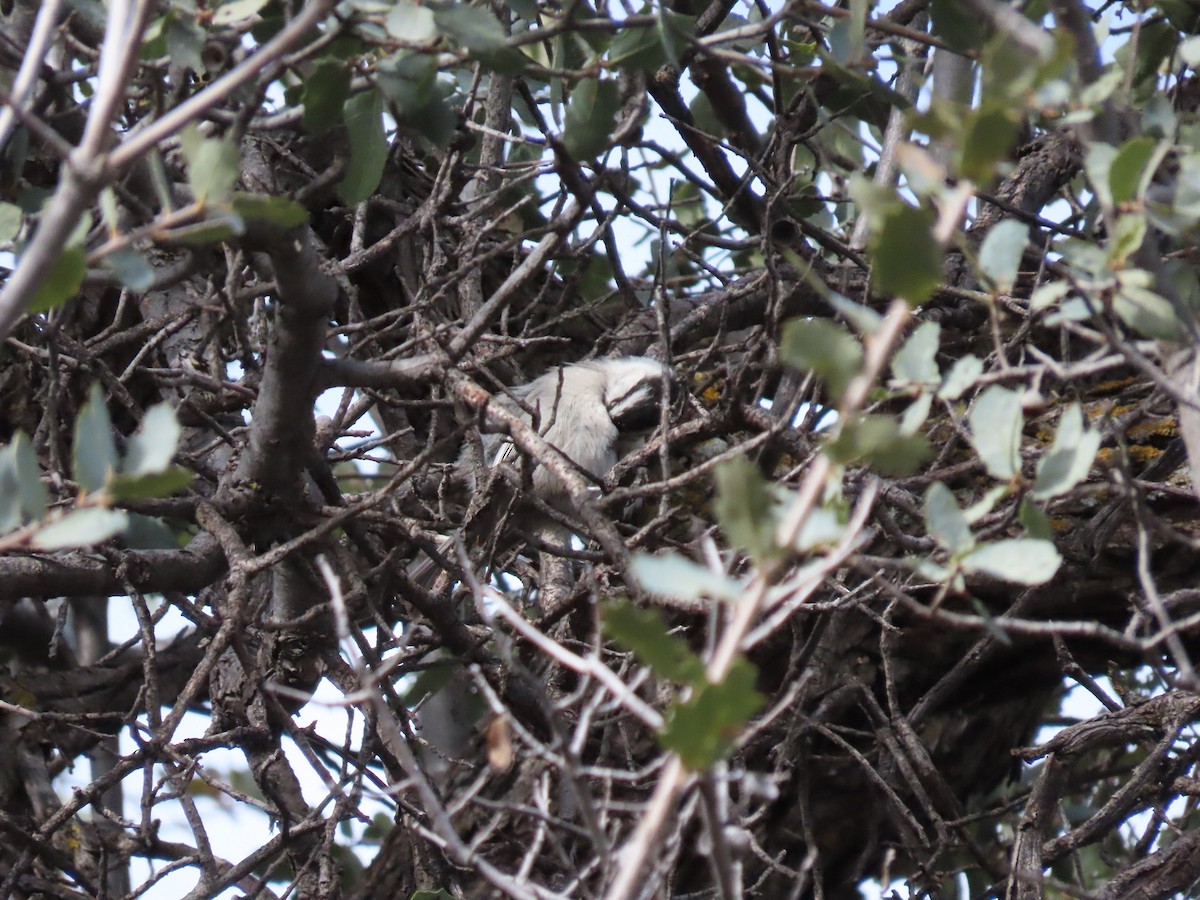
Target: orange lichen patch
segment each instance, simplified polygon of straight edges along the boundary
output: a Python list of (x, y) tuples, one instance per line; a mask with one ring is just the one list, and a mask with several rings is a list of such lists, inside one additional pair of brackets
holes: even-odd
[(1145, 419), (1131, 425), (1127, 430), (1126, 434), (1132, 441), (1143, 442), (1156, 439), (1169, 440), (1179, 434), (1178, 421), (1173, 417), (1160, 418)]
[(1139, 377), (1133, 376), (1117, 379), (1112, 379), (1100, 382), (1092, 386), (1088, 393), (1093, 396), (1100, 396), (1117, 394), (1129, 387), (1140, 384)]
[(1163, 453), (1163, 449), (1155, 446), (1144, 444), (1136, 444), (1129, 447), (1129, 456), (1134, 462), (1146, 465), (1161, 457)]
[(723, 379), (714, 379), (711, 373), (695, 372), (692, 376), (692, 394), (699, 398), (703, 405), (709, 408), (715, 407), (721, 401)]

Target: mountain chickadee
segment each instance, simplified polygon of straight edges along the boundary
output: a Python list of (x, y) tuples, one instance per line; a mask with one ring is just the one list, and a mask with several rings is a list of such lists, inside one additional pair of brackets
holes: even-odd
[[(602, 478), (623, 455), (635, 447), (637, 440), (658, 422), (664, 391), (674, 394), (678, 386), (670, 369), (659, 361), (644, 357), (622, 357), (587, 361), (553, 368), (528, 384), (512, 388), (509, 396), (498, 396), (494, 399), (537, 430), (544, 440), (594, 478)], [(469, 485), (477, 503), (483, 496), (476, 493), (480, 472), (515, 459), (518, 453), (509, 437), (496, 433), (482, 435), (482, 465), (478, 453), (479, 442), (465, 444), (456, 466)], [(538, 465), (532, 473), (533, 495), (562, 510), (570, 504), (564, 487), (546, 467)], [(435, 571), (434, 561), (426, 556), (410, 565), (409, 577), (428, 586)], [(447, 538), (438, 549), (442, 555), (449, 553), (453, 543)]]
[[(586, 361), (556, 368), (494, 400), (535, 428), (545, 441), (594, 478), (602, 478), (642, 435), (658, 424), (664, 392), (674, 393), (678, 386), (668, 366), (647, 357), (624, 357)], [(425, 761), (436, 777), (444, 777), (450, 761), (467, 753), (476, 724), (469, 701), (470, 683), (462, 668), (456, 665), (446, 686), (424, 700), (415, 717), (424, 742), (434, 751)], [(565, 489), (545, 466), (538, 465), (531, 476), (534, 496), (563, 510), (569, 503)], [(544, 578), (538, 589), (538, 604), (545, 604), (556, 580), (569, 579), (572, 562), (543, 552), (540, 564)], [(483, 461), (489, 469), (516, 458), (517, 453), (510, 438), (500, 434), (485, 434), (482, 439)], [(569, 534), (562, 526), (537, 513), (524, 523), (543, 543), (565, 542)], [(481, 467), (476, 443), (468, 442), (457, 463), (474, 490)], [(427, 556), (410, 565), (409, 577), (428, 586), (438, 570)], [(446, 539), (439, 548), (440, 554), (451, 555), (452, 540)], [(487, 502), (477, 492), (472, 504)]]
[[(586, 361), (552, 369), (528, 384), (512, 389), (512, 398), (497, 399), (517, 412), (549, 443), (595, 479), (603, 477), (630, 448), (622, 445), (652, 428), (659, 420), (663, 392), (674, 392), (677, 386), (670, 369), (660, 362), (646, 357), (624, 357)], [(489, 468), (516, 457), (511, 440), (495, 434), (483, 437), (483, 450)], [(539, 466), (533, 471), (533, 489), (537, 497), (551, 502), (563, 499), (563, 490), (549, 470)]]

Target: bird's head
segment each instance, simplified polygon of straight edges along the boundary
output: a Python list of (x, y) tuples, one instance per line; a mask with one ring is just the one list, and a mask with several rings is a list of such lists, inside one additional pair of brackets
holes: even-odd
[(642, 431), (652, 428), (659, 421), (661, 400), (665, 394), (673, 400), (679, 392), (678, 383), (670, 369), (659, 361), (646, 357), (623, 357), (592, 362), (604, 375), (604, 388), (603, 401), (611, 420), (621, 432)]

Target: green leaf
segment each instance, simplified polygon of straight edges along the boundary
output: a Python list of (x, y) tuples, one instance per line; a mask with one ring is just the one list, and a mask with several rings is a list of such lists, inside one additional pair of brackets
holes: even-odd
[(230, 25), (247, 20), (266, 6), (269, 0), (227, 0), (216, 9), (212, 16), (212, 24), (219, 27)]
[(105, 490), (114, 500), (121, 501), (167, 497), (187, 487), (193, 479), (194, 473), (182, 467), (170, 467), (163, 470), (137, 475), (121, 474), (112, 476)]
[(152, 406), (147, 410), (139, 427), (129, 441), (122, 469), (124, 474), (135, 476), (165, 472), (171, 463), (182, 431), (172, 406), (165, 402)]
[(1071, 292), (1073, 286), (1067, 281), (1057, 281), (1041, 285), (1032, 294), (1030, 300), (1030, 311), (1039, 311), (1055, 305)]
[(6, 449), (0, 453), (0, 534), (4, 534), (23, 525), (25, 520), (18, 492), (20, 481), (13, 461)]
[(86, 244), (87, 238), (93, 224), (93, 219), (90, 211), (84, 211), (80, 216), (67, 239), (65, 246), (72, 248), (84, 248)]
[(524, 70), (527, 59), (520, 51), (507, 45), (508, 37), (502, 24), (489, 9), (462, 4), (439, 3), (432, 5), (434, 20), (438, 29), (441, 33), (469, 51), (471, 55), (487, 67), (506, 74), (518, 74)]
[(959, 52), (978, 49), (986, 40), (987, 22), (961, 3), (961, 0), (931, 0), (929, 7), (933, 33), (940, 37), (954, 49)]
[(124, 247), (113, 251), (105, 255), (100, 263), (115, 274), (123, 286), (137, 293), (145, 292), (154, 284), (155, 270), (145, 255), (131, 247)]
[(245, 230), (244, 222), (233, 212), (212, 214), (210, 210), (210, 216), (202, 221), (174, 228), (163, 234), (164, 241), (175, 245), (188, 246), (204, 246), (222, 242), (241, 235)]
[(658, 24), (658, 34), (669, 63), (678, 64), (679, 60), (694, 38), (696, 30), (696, 21), (695, 17), (672, 11), (664, 4), (659, 4), (657, 8)]
[(1106, 68), (1100, 76), (1082, 88), (1075, 100), (1078, 106), (1085, 109), (1090, 113), (1097, 111), (1102, 104), (1106, 102), (1123, 83), (1125, 75), (1124, 67), (1115, 65)]
[(1121, 268), (1129, 257), (1133, 255), (1142, 245), (1147, 231), (1147, 223), (1144, 215), (1128, 213), (1120, 216), (1117, 221), (1110, 239), (1108, 249), (1109, 261), (1114, 268)]
[(900, 296), (913, 305), (918, 305), (929, 298), (942, 279), (942, 250), (932, 233), (935, 220), (934, 212), (927, 209), (916, 209), (905, 204), (898, 204), (885, 214), (881, 229), (872, 237), (871, 250), (876, 287), (883, 294)]
[(1091, 142), (1086, 145), (1084, 165), (1088, 180), (1102, 206), (1109, 209), (1114, 205), (1113, 194), (1110, 184), (1111, 169), (1118, 150), (1109, 144), (1101, 142)]
[(344, 60), (326, 58), (317, 63), (312, 73), (305, 79), (301, 99), (304, 109), (302, 123), (306, 131), (314, 135), (323, 134), (341, 122), (351, 87), (351, 70)]
[(121, 231), (120, 215), (115, 192), (110, 185), (101, 189), (98, 198), (98, 204), (100, 208), (102, 221), (111, 234), (117, 234)]
[(1085, 429), (1082, 409), (1078, 403), (1071, 403), (1062, 413), (1052, 445), (1038, 461), (1033, 496), (1038, 499), (1047, 499), (1065, 494), (1087, 477), (1100, 446), (1102, 436), (1099, 430)]
[(98, 383), (93, 383), (88, 398), (75, 423), (73, 450), (73, 470), (75, 479), (84, 490), (90, 493), (101, 491), (112, 473), (116, 471), (118, 459), (113, 433), (113, 427), (107, 410), (103, 391)]
[(1154, 173), (1146, 169), (1155, 158), (1161, 159), (1158, 140), (1145, 135), (1132, 138), (1121, 146), (1112, 159), (1109, 175), (1109, 182), (1113, 203), (1117, 205), (1131, 201), (1140, 196), (1144, 187), (1143, 180)]
[(1113, 310), (1124, 323), (1146, 337), (1164, 340), (1178, 340), (1183, 332), (1183, 327), (1171, 303), (1153, 291), (1135, 284), (1122, 283), (1113, 299)]
[(435, 59), (425, 54), (401, 52), (387, 59), (379, 65), (376, 77), (377, 83), (387, 99), (395, 105), (397, 115), (403, 117), (418, 116), (430, 103), (437, 72), (437, 63)]
[(675, 707), (660, 738), (664, 747), (677, 753), (684, 764), (695, 772), (705, 770), (727, 756), (749, 720), (763, 705), (763, 697), (755, 691), (756, 669), (742, 658), (734, 662), (722, 684), (706, 684), (696, 689), (692, 697)]
[(736, 457), (718, 466), (716, 473), (717, 496), (713, 505), (718, 521), (729, 542), (760, 562), (778, 555), (779, 549), (775, 542), (775, 518), (773, 514), (774, 499), (766, 480), (755, 465), (743, 457)]
[(1052, 541), (1053, 535), (1053, 529), (1051, 521), (1044, 511), (1028, 497), (1022, 500), (1018, 513), (1018, 520), (1030, 538)]
[(933, 389), (939, 385), (941, 380), (936, 358), (940, 340), (940, 325), (935, 322), (924, 322), (916, 328), (894, 356), (891, 366), (893, 378), (891, 386), (900, 388)]
[(433, 7), (433, 14), (438, 30), (444, 35), (470, 51), (483, 52), (495, 51), (506, 46), (507, 36), (501, 23), (489, 9), (456, 3), (439, 3)]
[(924, 514), (928, 533), (938, 544), (952, 555), (957, 555), (972, 548), (975, 542), (968, 523), (951, 490), (941, 482), (933, 482), (927, 490), (924, 501)]
[(181, 136), (181, 145), (188, 164), (188, 183), (197, 202), (210, 205), (219, 205), (227, 200), (240, 174), (240, 153), (234, 142), (226, 139), (204, 138), (195, 126), (189, 126)]
[(976, 356), (969, 354), (959, 358), (950, 369), (937, 393), (938, 398), (947, 401), (953, 401), (959, 399), (977, 380), (983, 371), (983, 363)]
[(203, 52), (208, 36), (207, 32), (197, 23), (194, 15), (173, 15), (169, 17), (165, 27), (166, 51), (173, 65), (199, 73), (204, 71)]
[(900, 434), (907, 436), (916, 434), (928, 419), (932, 406), (934, 397), (932, 393), (927, 391), (921, 391), (905, 410), (900, 420), (899, 427)]
[(5, 202), (0, 202), (0, 243), (12, 243), (18, 235), (23, 222), (23, 212), (19, 206)]
[(32, 542), (34, 547), (44, 550), (53, 550), (99, 544), (122, 532), (127, 527), (128, 515), (124, 511), (92, 507), (72, 511), (38, 531)]
[(1182, 154), (1178, 161), (1178, 172), (1173, 203), (1173, 210), (1176, 214), (1186, 217), (1193, 223), (1200, 218), (1200, 153), (1193, 151)]
[(839, 324), (827, 319), (794, 319), (785, 324), (781, 334), (780, 357), (785, 364), (802, 371), (812, 371), (826, 381), (833, 396), (839, 398), (849, 382), (861, 369), (863, 354), (862, 345)]
[(1003, 540), (981, 546), (961, 559), (961, 568), (968, 573), (983, 573), (1013, 583), (1031, 586), (1043, 584), (1052, 578), (1063, 561), (1053, 542), (1030, 538), (1016, 538)]
[(1008, 496), (1012, 490), (1011, 485), (1003, 484), (991, 487), (982, 496), (963, 511), (967, 524), (976, 525), (992, 512), (998, 502)]
[(27, 520), (38, 520), (44, 517), (49, 501), (49, 493), (41, 478), (41, 470), (29, 438), (22, 432), (18, 431), (6, 449), (14, 471), (18, 479), (17, 494), (22, 512)]
[(161, 16), (152, 20), (142, 33), (142, 42), (139, 52), (139, 59), (154, 59), (167, 54), (167, 47), (166, 32), (169, 16)]
[(130, 549), (141, 550), (178, 550), (181, 545), (175, 533), (159, 518), (130, 513), (128, 519), (128, 524), (124, 534), (123, 544)]
[(620, 107), (619, 89), (615, 81), (608, 79), (584, 78), (572, 90), (566, 113), (564, 125), (563, 142), (571, 156), (577, 160), (584, 161), (594, 158), (609, 147), (616, 122), (616, 115)]
[(638, 553), (630, 560), (630, 572), (645, 591), (666, 597), (694, 601), (702, 598), (735, 601), (741, 597), (744, 591), (743, 585), (721, 573), (716, 573), (687, 559), (675, 552), (662, 556)]
[(86, 251), (81, 247), (67, 247), (61, 253), (38, 287), (28, 308), (31, 313), (48, 311), (58, 307), (76, 295), (86, 275)]
[(627, 600), (605, 606), (602, 619), (604, 631), (614, 640), (629, 649), (660, 678), (684, 684), (697, 685), (704, 683), (705, 671), (703, 663), (682, 638), (670, 634), (660, 612), (652, 609), (641, 609)]
[(1016, 40), (1001, 28), (987, 44), (980, 53), (980, 84), (981, 105), (989, 108), (1004, 107), (1024, 109), (1028, 101), (1028, 95), (1038, 79), (1041, 65), (1044, 61), (1040, 52)]
[(1190, 0), (1160, 0), (1157, 5), (1166, 16), (1171, 26), (1186, 34), (1196, 34), (1200, 27), (1200, 9)]
[(802, 527), (794, 545), (795, 549), (802, 552), (808, 552), (816, 549), (834, 546), (841, 540), (845, 532), (845, 526), (836, 510), (823, 507), (815, 507)]
[(835, 460), (844, 464), (866, 461), (884, 473), (899, 475), (912, 474), (933, 452), (924, 435), (903, 433), (899, 423), (889, 416), (879, 415), (867, 415), (843, 423), (835, 439), (825, 447)]
[(865, 213), (872, 232), (877, 232), (883, 227), (888, 215), (899, 210), (905, 204), (899, 198), (894, 187), (879, 185), (862, 173), (857, 171), (851, 173), (848, 184), (848, 192), (855, 205)]
[(1020, 132), (1019, 123), (1010, 109), (1006, 108), (989, 107), (970, 114), (968, 118), (965, 134), (962, 139), (962, 151), (958, 169), (962, 176), (974, 182), (985, 185), (994, 179), (998, 163), (1006, 158), (1015, 145)]
[(346, 204), (354, 205), (371, 196), (379, 185), (387, 158), (388, 146), (383, 127), (382, 115), (383, 111), (382, 99), (378, 91), (367, 91), (352, 97), (345, 105), (345, 119), (351, 146), (351, 157), (346, 177), (337, 187), (339, 195)]
[(860, 334), (869, 335), (877, 333), (882, 325), (883, 318), (878, 312), (863, 304), (849, 299), (839, 294), (832, 293), (825, 297), (825, 301), (836, 311)]
[(385, 20), (385, 28), (390, 35), (401, 40), (416, 44), (424, 44), (435, 40), (439, 35), (434, 13), (430, 8), (404, 0), (396, 0), (395, 4)]
[(1010, 218), (999, 223), (990, 230), (980, 248), (979, 261), (980, 270), (987, 278), (997, 292), (1004, 293), (1011, 291), (1017, 277), (1028, 239), (1028, 226)]
[(49, 500), (48, 491), (41, 479), (40, 467), (27, 435), (18, 431), (9, 444), (0, 449), (0, 534), (28, 522), (44, 518)]
[(850, 66), (862, 62), (863, 34), (862, 23), (855, 23), (851, 17), (836, 19), (829, 30), (827, 40), (832, 58), (844, 66)]
[(622, 27), (608, 49), (607, 55), (611, 64), (619, 69), (631, 68), (645, 72), (654, 72), (667, 61), (663, 46), (656, 29), (646, 26)]
[(235, 212), (245, 220), (258, 221), (286, 229), (305, 224), (308, 220), (308, 212), (301, 204), (289, 198), (270, 195), (235, 192), (231, 199), (231, 205)]
[(993, 385), (985, 390), (976, 401), (969, 416), (970, 435), (971, 440), (987, 470), (995, 477), (1006, 480), (1011, 479), (1020, 471), (1020, 445), (1023, 422), (1020, 395), (1001, 386)]

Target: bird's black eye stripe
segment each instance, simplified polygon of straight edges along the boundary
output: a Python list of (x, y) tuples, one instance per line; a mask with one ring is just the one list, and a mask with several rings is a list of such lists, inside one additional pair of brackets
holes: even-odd
[(642, 398), (649, 399), (657, 395), (650, 384), (639, 384), (628, 391), (624, 394), (612, 400), (608, 404), (609, 410), (619, 409), (626, 406), (631, 406), (641, 402)]
[(614, 423), (623, 431), (644, 430), (652, 428), (659, 422), (659, 402), (662, 387), (659, 382), (647, 382), (636, 386), (608, 404), (609, 413)]

